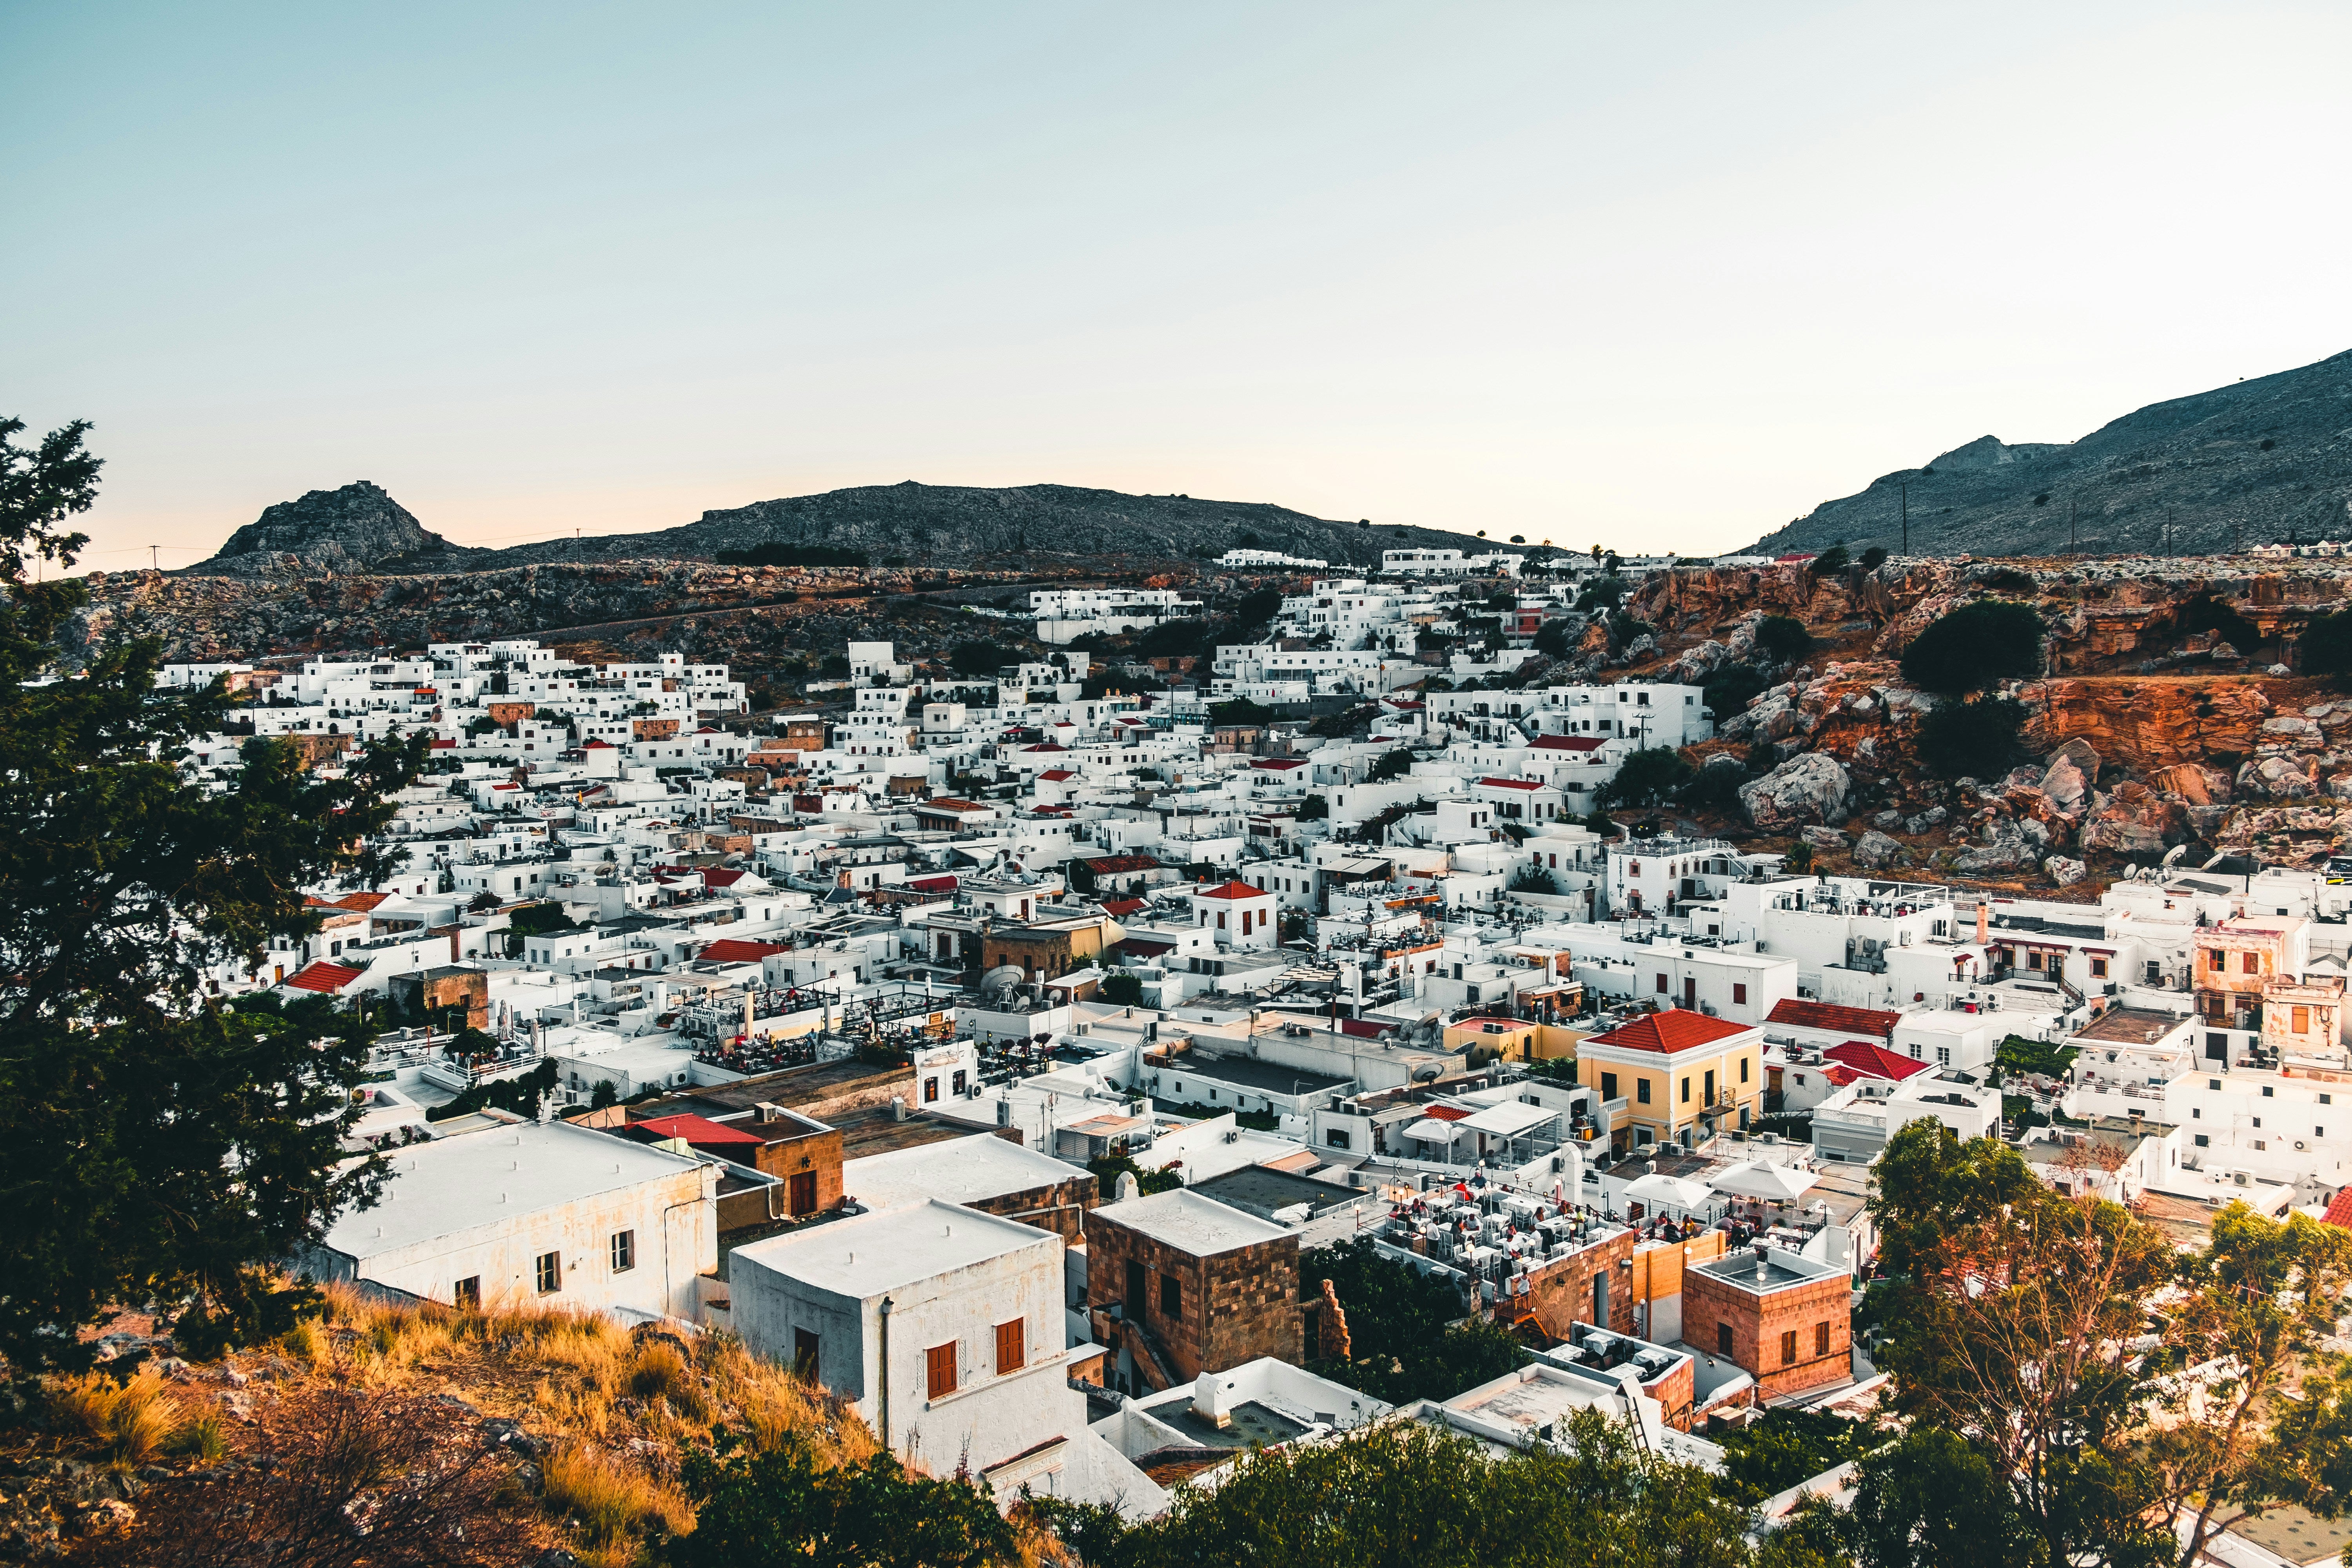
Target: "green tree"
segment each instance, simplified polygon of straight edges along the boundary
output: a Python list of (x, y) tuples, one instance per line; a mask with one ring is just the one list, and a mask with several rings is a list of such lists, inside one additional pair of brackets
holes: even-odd
[(1314, 1363), (1322, 1373), (1393, 1405), (1421, 1398), (1445, 1398), (1513, 1370), (1526, 1359), (1523, 1348), (1505, 1331), (1481, 1318), (1456, 1324), (1465, 1308), (1455, 1288), (1419, 1274), (1381, 1254), (1368, 1241), (1349, 1241), (1301, 1256), (1301, 1290), (1310, 1299), (1319, 1294), (1321, 1280), (1329, 1278), (1348, 1319), (1350, 1340), (1349, 1359)]
[(1303, 798), (1296, 813), (1296, 819), (1301, 822), (1327, 820), (1329, 816), (1329, 806), (1327, 798), (1319, 793), (1311, 793)]
[(1862, 1563), (1872, 1568), (2007, 1568), (2032, 1562), (2030, 1539), (2009, 1490), (1984, 1453), (1947, 1429), (1923, 1426), (1860, 1462), (1853, 1513), (1844, 1534)]
[(220, 727), (227, 705), (220, 692), (156, 692), (160, 642), (123, 640), (57, 680), (55, 635), (88, 595), (79, 579), (30, 580), (35, 560), (68, 567), (86, 540), (65, 524), (94, 502), (99, 467), (79, 422), (20, 447), (21, 420), (0, 420), (0, 1247), (9, 1261), (0, 1296), (0, 1352), (19, 1368), (88, 1357), (74, 1332), (114, 1301), (191, 1300), (194, 1316), (233, 1326), (262, 1310), (270, 1289), (251, 1266), (296, 1249), (342, 1206), (372, 1201), (383, 1173), (374, 1162), (346, 1166), (341, 1145), (371, 1037), (361, 1019), (322, 1001), (242, 1013), (220, 1006), (205, 984), (219, 966), (257, 966), (273, 937), (317, 931), (302, 889), (336, 878), (374, 884), (394, 862), (361, 843), (390, 823), (393, 794), (417, 776), (426, 740), (372, 745), (338, 779), (310, 773), (275, 739), (246, 742), (236, 779), (219, 794), (185, 784), (178, 769), (191, 740)]
[(1574, 607), (1580, 611), (1614, 610), (1621, 603), (1630, 587), (1624, 580), (1615, 575), (1612, 574), (1588, 582), (1580, 590)]
[(1570, 639), (1575, 628), (1567, 617), (1557, 616), (1544, 622), (1534, 635), (1532, 644), (1533, 651), (1551, 658), (1567, 658), (1570, 648)]
[(1915, 687), (1948, 696), (1961, 696), (2008, 678), (2031, 678), (2041, 671), (2042, 627), (2040, 616), (2032, 605), (2013, 601), (1985, 598), (1950, 611), (1927, 626), (1907, 647), (1900, 663), (1904, 678)]
[(1514, 875), (1507, 885), (1507, 890), (1514, 893), (1557, 894), (1559, 890), (1557, 880), (1549, 870), (1536, 865), (1523, 865)]
[(1816, 556), (1809, 564), (1809, 569), (1814, 576), (1825, 576), (1846, 571), (1851, 563), (1850, 553), (1843, 543), (1835, 543)]
[(1539, 1444), (1497, 1456), (1461, 1435), (1420, 1421), (1381, 1425), (1332, 1443), (1291, 1445), (1246, 1455), (1214, 1489), (1183, 1488), (1162, 1518), (1129, 1530), (1097, 1510), (1079, 1531), (1090, 1568), (1332, 1568), (1343, 1564), (1411, 1564), (1418, 1568), (1731, 1568), (1752, 1562), (1744, 1514), (1715, 1495), (1705, 1471), (1637, 1450), (1623, 1427), (1590, 1410), (1569, 1418), (1555, 1446)]
[(1693, 769), (1678, 750), (1669, 746), (1642, 748), (1626, 756), (1614, 775), (1596, 791), (1596, 803), (1605, 809), (1636, 809), (1668, 805), (1692, 776)]
[(1012, 1527), (999, 1513), (987, 1489), (961, 1479), (937, 1479), (908, 1472), (891, 1454), (876, 1454), (857, 1465), (821, 1468), (799, 1434), (787, 1433), (775, 1446), (762, 1448), (743, 1435), (729, 1433), (710, 1447), (689, 1450), (681, 1466), (681, 1482), (697, 1509), (695, 1530), (667, 1546), (667, 1559), (677, 1568), (968, 1568), (1017, 1561)]
[(1774, 664), (1792, 664), (1811, 648), (1814, 640), (1801, 620), (1789, 616), (1767, 616), (1758, 624), (1755, 634), (1755, 645)]
[(956, 644), (949, 653), (947, 662), (951, 671), (970, 678), (994, 679), (1001, 668), (1020, 662), (1017, 655), (992, 642), (968, 641)]
[(1381, 783), (1409, 775), (1414, 760), (1413, 752), (1409, 748), (1398, 747), (1386, 752), (1373, 763), (1366, 776), (1367, 783)]
[(1264, 587), (1253, 591), (1241, 598), (1235, 608), (1234, 620), (1237, 626), (1246, 628), (1261, 626), (1274, 620), (1281, 612), (1284, 596), (1278, 588)]
[(1708, 679), (1704, 689), (1703, 701), (1719, 724), (1739, 715), (1758, 695), (1764, 690), (1768, 683), (1760, 671), (1749, 665), (1736, 664), (1723, 668)]
[(1263, 727), (1274, 720), (1275, 714), (1270, 707), (1244, 698), (1237, 698), (1211, 705), (1209, 714), (1211, 723), (1217, 727)]
[(1788, 1408), (1769, 1409), (1763, 1419), (1725, 1436), (1725, 1487), (1734, 1500), (1748, 1505), (1759, 1502), (1866, 1452), (1874, 1443), (1870, 1429), (1857, 1422), (1827, 1413)]
[(1124, 970), (1115, 970), (1108, 973), (1098, 987), (1098, 994), (1102, 1001), (1112, 1005), (1129, 1006), (1140, 1005), (1143, 999), (1143, 984), (1140, 977)]
[(1874, 545), (1865, 549), (1860, 556), (1858, 563), (1864, 572), (1874, 571), (1888, 559), (1889, 552), (1885, 547)]
[(1930, 771), (1947, 777), (1998, 778), (2028, 754), (2022, 733), (2026, 708), (2015, 700), (1981, 696), (1972, 700), (1940, 700), (1921, 721), (1916, 746), (1919, 761)]

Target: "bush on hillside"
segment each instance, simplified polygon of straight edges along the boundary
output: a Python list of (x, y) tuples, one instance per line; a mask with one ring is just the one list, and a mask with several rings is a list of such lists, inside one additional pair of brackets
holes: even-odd
[(1970, 701), (1946, 700), (1937, 704), (1921, 724), (1917, 744), (1918, 760), (1930, 771), (1947, 777), (1997, 779), (2029, 754), (2021, 732), (2027, 710), (2015, 700), (1981, 697)]
[(1755, 638), (1757, 647), (1774, 664), (1792, 664), (1811, 648), (1814, 640), (1800, 620), (1788, 616), (1768, 616), (1757, 626)]
[(2010, 678), (2028, 679), (2041, 672), (2042, 626), (2039, 616), (2031, 605), (2012, 601), (1986, 598), (1957, 608), (1934, 622), (1913, 641), (1902, 658), (1904, 679), (1923, 689), (1958, 697)]

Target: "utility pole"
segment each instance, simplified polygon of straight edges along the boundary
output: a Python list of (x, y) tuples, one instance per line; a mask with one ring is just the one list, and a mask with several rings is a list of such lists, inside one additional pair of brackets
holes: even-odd
[(160, 572), (159, 546), (151, 544), (151, 570)]
[(2076, 552), (2078, 544), (2077, 525), (2078, 502), (2070, 499), (2070, 552)]

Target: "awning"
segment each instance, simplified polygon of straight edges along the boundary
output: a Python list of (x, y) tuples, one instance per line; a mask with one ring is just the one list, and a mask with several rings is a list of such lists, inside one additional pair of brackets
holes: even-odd
[(1449, 1143), (1458, 1131), (1468, 1125), (1467, 1121), (1451, 1121), (1432, 1118), (1425, 1118), (1410, 1124), (1404, 1131), (1404, 1136), (1411, 1139)]
[(1794, 1201), (1819, 1182), (1818, 1173), (1752, 1160), (1735, 1164), (1709, 1178), (1706, 1184), (1719, 1194), (1779, 1201)]
[(1459, 1126), (1501, 1137), (1519, 1136), (1548, 1121), (1555, 1120), (1562, 1113), (1540, 1106), (1513, 1101), (1490, 1106), (1460, 1121)]
[(1669, 1207), (1687, 1212), (1704, 1209), (1715, 1195), (1706, 1184), (1683, 1178), (1651, 1173), (1633, 1181), (1625, 1191), (1627, 1198), (1654, 1207)]

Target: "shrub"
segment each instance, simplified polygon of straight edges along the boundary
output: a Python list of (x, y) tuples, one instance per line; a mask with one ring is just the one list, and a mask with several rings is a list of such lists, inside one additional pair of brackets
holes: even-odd
[(1736, 761), (1726, 761), (1697, 769), (1678, 792), (1678, 802), (1687, 809), (1727, 815), (1738, 811), (1741, 805), (1738, 789), (1754, 776)]
[(1234, 699), (1211, 705), (1209, 711), (1210, 722), (1216, 727), (1261, 727), (1271, 722), (1275, 717), (1272, 708), (1247, 699)]
[(1373, 783), (1384, 782), (1406, 776), (1410, 773), (1414, 759), (1412, 751), (1400, 746), (1384, 753), (1373, 763), (1367, 775), (1367, 782)]
[(1297, 820), (1303, 822), (1325, 820), (1329, 816), (1328, 802), (1323, 795), (1316, 793), (1307, 795), (1301, 802), (1296, 813)]
[(1889, 553), (1885, 547), (1874, 545), (1864, 550), (1859, 559), (1859, 564), (1864, 571), (1873, 571), (1885, 563)]
[(1801, 622), (1791, 616), (1769, 615), (1757, 626), (1755, 637), (1756, 647), (1774, 664), (1792, 663), (1811, 648), (1813, 639)]
[(1929, 770), (1948, 777), (1998, 778), (2027, 753), (2021, 731), (2027, 714), (2022, 703), (2008, 699), (1979, 698), (1972, 701), (1948, 700), (1937, 704), (1922, 723), (1917, 746), (1919, 760)]
[(1255, 590), (1243, 597), (1236, 605), (1235, 621), (1243, 626), (1258, 626), (1274, 620), (1282, 608), (1283, 595), (1278, 588), (1266, 587)]
[(1769, 685), (1763, 674), (1754, 667), (1743, 664), (1728, 666), (1717, 671), (1705, 687), (1703, 701), (1719, 723), (1740, 713)]
[(1677, 749), (1664, 746), (1638, 749), (1624, 759), (1615, 775), (1596, 792), (1596, 804), (1605, 809), (1651, 807), (1668, 804), (1691, 776), (1692, 769)]
[(1532, 642), (1533, 650), (1552, 659), (1567, 657), (1571, 626), (1566, 617), (1555, 617), (1545, 622), (1535, 634)]
[(1816, 556), (1810, 564), (1810, 570), (1815, 576), (1825, 576), (1846, 570), (1851, 563), (1850, 553), (1843, 543), (1835, 543)]
[(1108, 974), (1097, 988), (1097, 994), (1104, 1003), (1114, 1005), (1129, 1006), (1140, 1005), (1143, 998), (1143, 982), (1139, 976), (1127, 971), (1113, 971)]
[(1580, 592), (1575, 606), (1578, 610), (1614, 609), (1622, 600), (1629, 585), (1616, 575), (1612, 574), (1604, 575), (1587, 583)]
[(797, 1433), (777, 1447), (761, 1449), (738, 1433), (728, 1433), (710, 1447), (688, 1454), (682, 1477), (697, 1508), (694, 1530), (669, 1550), (677, 1568), (756, 1568), (791, 1563), (926, 1565), (929, 1568), (971, 1568), (1015, 1560), (1013, 1532), (985, 1489), (960, 1478), (939, 1480), (909, 1472), (892, 1456), (878, 1453), (856, 1465), (824, 1468)]
[(1986, 599), (1957, 608), (1934, 622), (1914, 640), (1901, 660), (1904, 678), (1916, 687), (1950, 696), (1960, 696), (2003, 679), (2031, 677), (2041, 671), (2042, 622), (2032, 606), (2012, 601)]
[(1019, 662), (1015, 655), (993, 643), (974, 641), (957, 644), (949, 653), (947, 662), (953, 672), (975, 679), (993, 679), (1003, 667)]
[(600, 1546), (625, 1541), (657, 1528), (676, 1536), (693, 1527), (690, 1508), (680, 1495), (646, 1476), (624, 1467), (593, 1445), (576, 1441), (559, 1446), (546, 1457), (542, 1470), (541, 1505), (552, 1518), (571, 1518), (587, 1539)]
[(114, 1467), (128, 1469), (151, 1461), (164, 1447), (178, 1425), (178, 1406), (164, 1394), (161, 1373), (149, 1367), (121, 1384), (99, 1372), (60, 1380), (50, 1392), (50, 1406), (58, 1422), (98, 1445)]
[(1556, 879), (1549, 870), (1531, 864), (1521, 867), (1507, 884), (1507, 890), (1514, 893), (1555, 894), (1559, 890)]

